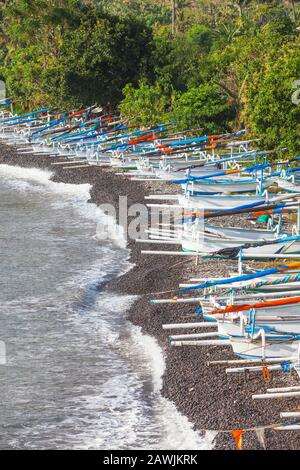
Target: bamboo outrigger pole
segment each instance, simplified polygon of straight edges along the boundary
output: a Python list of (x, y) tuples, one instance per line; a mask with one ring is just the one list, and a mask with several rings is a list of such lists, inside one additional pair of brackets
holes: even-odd
[[(252, 399), (255, 400), (271, 399), (282, 398), (293, 398), (300, 397), (300, 391), (294, 391), (290, 392), (285, 392), (260, 394), (256, 394), (252, 395)], [(299, 428), (300, 430), (300, 425)]]

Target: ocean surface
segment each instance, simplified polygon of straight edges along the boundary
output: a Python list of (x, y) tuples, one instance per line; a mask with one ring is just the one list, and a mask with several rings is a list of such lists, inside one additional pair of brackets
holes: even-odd
[(133, 297), (105, 293), (104, 283), (130, 269), (127, 250), (119, 233), (113, 230), (105, 241), (99, 235), (106, 222), (99, 208), (89, 203), (89, 185), (68, 185), (50, 181), (51, 172), (0, 165), (0, 300), (0, 340), (6, 344), (6, 364), (0, 365), (0, 449), (194, 449), (211, 448), (211, 436), (200, 437), (185, 417), (178, 413), (173, 404), (161, 396), (160, 392), (165, 364), (162, 351), (154, 339), (144, 335), (126, 320), (126, 310), (133, 301)]

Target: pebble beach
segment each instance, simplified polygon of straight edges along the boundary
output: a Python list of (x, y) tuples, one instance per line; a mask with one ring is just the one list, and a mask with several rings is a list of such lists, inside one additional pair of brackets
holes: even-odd
[[(105, 285), (107, 291), (139, 296), (127, 312), (127, 317), (132, 323), (141, 327), (144, 333), (156, 338), (164, 353), (166, 364), (166, 369), (163, 379), (162, 395), (174, 403), (178, 410), (188, 418), (196, 430), (215, 432), (214, 450), (228, 450), (235, 449), (235, 443), (229, 430), (244, 430), (280, 423), (279, 415), (281, 411), (296, 410), (297, 399), (252, 401), (252, 394), (265, 392), (267, 388), (296, 385), (297, 381), (294, 375), (271, 372), (270, 380), (265, 381), (261, 373), (240, 374), (226, 375), (224, 366), (207, 366), (208, 361), (234, 358), (231, 348), (199, 347), (180, 348), (172, 347), (167, 341), (168, 333), (161, 328), (164, 323), (194, 321), (194, 307), (187, 305), (150, 305), (150, 298), (159, 298), (155, 293), (170, 292), (169, 297), (176, 295), (176, 288), (180, 282), (184, 282), (193, 276), (209, 277), (219, 275), (226, 275), (236, 268), (236, 262), (225, 260), (200, 260), (196, 266), (194, 258), (170, 256), (141, 255), (141, 246), (129, 239), (130, 261), (133, 266), (129, 272)], [(110, 169), (95, 167), (85, 167), (74, 169), (65, 169), (50, 164), (61, 159), (30, 155), (19, 155), (14, 148), (1, 144), (0, 149), (0, 164), (52, 170), (53, 174), (52, 179), (56, 182), (91, 185), (90, 202), (99, 205), (105, 203), (113, 204), (117, 209), (120, 196), (128, 195), (128, 205), (136, 203), (144, 203), (144, 196), (155, 193), (168, 194), (175, 188), (167, 183), (129, 181), (127, 177), (117, 175)], [(300, 431), (281, 432), (265, 428), (264, 439), (265, 448), (269, 450), (299, 450)], [(243, 448), (254, 450), (263, 448), (254, 429), (243, 434)], [(173, 250), (172, 247), (161, 245), (161, 249)]]

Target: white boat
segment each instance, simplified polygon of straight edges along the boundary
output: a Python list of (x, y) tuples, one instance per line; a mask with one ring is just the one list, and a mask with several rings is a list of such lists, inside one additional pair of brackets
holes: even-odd
[(288, 192), (290, 192), (295, 193), (300, 192), (300, 185), (292, 181), (282, 178), (278, 178), (277, 182), (278, 186)]
[(230, 338), (231, 345), (234, 353), (242, 358), (249, 359), (260, 359), (282, 358), (283, 360), (288, 357), (297, 356), (300, 340), (300, 339), (292, 339), (285, 335), (268, 335), (265, 340), (265, 346), (260, 338), (254, 341), (250, 338), (238, 338), (234, 337)]
[[(181, 239), (182, 251), (193, 252), (205, 255), (212, 254), (220, 250), (226, 249), (243, 247), (247, 243), (245, 239), (239, 240), (233, 240), (217, 237), (210, 236), (206, 234), (200, 234), (198, 238), (189, 237), (185, 233)], [(259, 254), (269, 255), (282, 254), (300, 254), (300, 241), (295, 240), (285, 242), (285, 241), (253, 247), (243, 248), (243, 253), (248, 256)]]
[[(275, 240), (277, 235), (277, 230), (276, 226), (273, 230), (263, 229), (250, 229), (235, 227), (227, 227), (217, 226), (206, 222), (204, 226), (204, 233), (218, 236), (219, 237), (224, 237), (230, 239), (244, 240), (246, 242), (252, 242), (262, 240)], [(284, 236), (291, 236), (291, 232), (284, 231), (279, 235)], [(201, 232), (201, 225), (199, 229)], [(189, 226), (186, 223), (185, 226)]]
[[(260, 183), (256, 179), (242, 178), (230, 178), (232, 179), (212, 180), (208, 181), (204, 180), (189, 183), (188, 188), (191, 192), (191, 194), (197, 194), (197, 192), (204, 194), (218, 194), (241, 193), (256, 192), (258, 188)], [(275, 181), (271, 179), (265, 179), (262, 185), (263, 189), (266, 189), (271, 186)], [(186, 185), (182, 183), (182, 188), (186, 190)]]
[[(273, 333), (295, 334), (300, 336), (300, 308), (298, 308), (298, 313), (293, 315), (292, 312), (286, 312), (280, 316), (275, 315), (273, 316), (264, 316), (261, 311), (255, 321), (255, 326), (259, 328), (264, 328), (266, 332)], [(241, 325), (241, 317), (246, 327), (248, 320), (248, 315), (242, 314), (235, 317), (237, 318), (217, 320), (218, 330), (219, 335), (223, 337), (235, 337), (239, 338), (245, 334), (242, 326)]]
[(178, 195), (178, 201), (179, 205), (186, 209), (195, 210), (211, 210), (211, 211), (235, 209), (255, 205), (259, 206), (264, 204), (267, 202), (267, 198), (264, 196), (238, 196), (234, 195), (228, 196), (221, 195), (199, 196), (192, 196)]
[[(259, 312), (257, 316), (261, 319), (268, 318), (287, 318), (291, 316), (300, 316), (300, 302), (295, 303), (267, 306), (265, 307), (263, 306), (259, 308)], [(212, 310), (216, 307), (209, 305), (202, 304), (202, 309), (206, 318), (211, 320), (228, 318), (230, 319), (234, 319), (243, 314), (244, 316), (248, 314), (238, 311), (238, 303), (237, 308), (235, 315), (219, 313), (216, 317), (215, 314), (211, 314)], [(257, 302), (257, 299), (253, 299), (253, 302), (247, 301), (250, 307), (243, 312), (249, 312), (252, 304)], [(281, 299), (275, 299), (279, 301)]]
[[(213, 211), (234, 210), (253, 207), (253, 210), (259, 210), (260, 205), (269, 204), (275, 204), (286, 202), (290, 199), (293, 201), (300, 197), (300, 193), (290, 194), (282, 194), (271, 197), (269, 197), (266, 191), (262, 196), (256, 195), (246, 195), (242, 196), (233, 194), (228, 196), (224, 195), (203, 195), (193, 196), (189, 194), (181, 195), (176, 196), (178, 203), (182, 208), (198, 211), (204, 210), (205, 211)], [(174, 195), (158, 195), (157, 197), (153, 196), (148, 196), (147, 199), (166, 200), (174, 199)]]
[[(175, 170), (168, 162), (168, 165), (159, 169), (155, 171), (155, 174), (159, 179), (168, 181), (169, 180), (177, 180), (186, 178), (186, 169), (181, 169)], [(193, 170), (192, 171), (193, 176), (207, 176), (216, 173), (217, 169), (215, 165), (211, 165), (209, 166), (205, 165)]]

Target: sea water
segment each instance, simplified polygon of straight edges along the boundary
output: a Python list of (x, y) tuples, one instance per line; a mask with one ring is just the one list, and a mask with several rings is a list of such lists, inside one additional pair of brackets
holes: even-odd
[(140, 330), (126, 320), (126, 311), (135, 298), (105, 292), (104, 283), (130, 269), (125, 241), (113, 235), (104, 240), (96, 235), (104, 215), (94, 204), (88, 204), (90, 185), (71, 185), (51, 182), (51, 172), (0, 165), (0, 300), (0, 340), (6, 349), (6, 364), (0, 366), (0, 449), (199, 449), (212, 447), (210, 436), (201, 437), (192, 427), (188, 420), (178, 412), (173, 404), (161, 396), (160, 392), (165, 364), (162, 350), (154, 339), (143, 335)]

